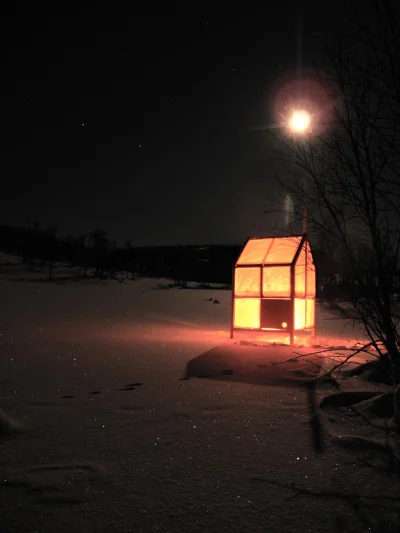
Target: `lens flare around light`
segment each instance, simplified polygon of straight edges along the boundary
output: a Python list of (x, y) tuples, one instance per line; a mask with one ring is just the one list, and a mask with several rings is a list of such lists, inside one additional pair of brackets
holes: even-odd
[(294, 74), (288, 73), (284, 79), (278, 80), (273, 88), (268, 101), (268, 105), (272, 114), (272, 121), (285, 129), (288, 134), (299, 135), (310, 133), (317, 135), (324, 132), (331, 127), (335, 119), (336, 114), (340, 108), (340, 97), (334, 97), (333, 92), (328, 90), (316, 77), (310, 74), (300, 79)]

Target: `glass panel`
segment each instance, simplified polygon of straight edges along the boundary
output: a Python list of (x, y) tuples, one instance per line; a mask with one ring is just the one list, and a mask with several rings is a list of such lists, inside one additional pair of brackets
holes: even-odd
[(244, 268), (237, 267), (235, 270), (235, 296), (253, 296), (260, 297), (261, 271), (261, 267), (252, 267)]
[(307, 257), (306, 252), (306, 248), (307, 247), (303, 246), (295, 266), (295, 298), (304, 298), (306, 290), (306, 261)]
[(250, 239), (247, 243), (240, 256), (236, 264), (262, 264), (264, 258), (273, 239), (269, 238), (267, 239)]
[(295, 330), (301, 329), (315, 327), (315, 299), (297, 299), (296, 297), (294, 310), (295, 314)]
[(284, 266), (280, 267), (263, 267), (263, 297), (290, 297), (290, 266)]
[(295, 325), (295, 329), (302, 329), (305, 327), (306, 319), (306, 300), (304, 299), (298, 299), (296, 298), (294, 303)]
[(306, 327), (314, 327), (315, 325), (315, 300), (313, 299), (307, 299), (306, 302)]
[(314, 265), (313, 265), (307, 269), (307, 276), (306, 280), (307, 284), (306, 291), (306, 296), (309, 297), (315, 298), (316, 294), (316, 274)]
[(247, 328), (260, 329), (260, 298), (244, 298), (246, 299), (234, 298), (234, 327), (241, 328)]
[(315, 267), (310, 249), (309, 243), (307, 243), (307, 262), (306, 285), (306, 296), (315, 298), (316, 294), (316, 274)]
[(264, 264), (283, 263), (291, 264), (301, 241), (301, 237), (287, 237), (283, 238), (275, 238), (271, 248), (269, 250), (264, 260)]

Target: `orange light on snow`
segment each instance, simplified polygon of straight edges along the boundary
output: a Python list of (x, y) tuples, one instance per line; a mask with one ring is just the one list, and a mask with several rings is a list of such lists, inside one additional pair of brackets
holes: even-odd
[(295, 331), (310, 330), (314, 331), (315, 325), (316, 274), (311, 249), (306, 236), (296, 236), (280, 238), (248, 239), (248, 240), (234, 267), (233, 292), (232, 327), (231, 337), (234, 329), (246, 329), (262, 331), (289, 331), (292, 344), (294, 337)]

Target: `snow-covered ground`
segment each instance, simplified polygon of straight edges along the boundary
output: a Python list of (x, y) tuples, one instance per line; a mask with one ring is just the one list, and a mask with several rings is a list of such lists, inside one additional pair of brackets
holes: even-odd
[[(0, 533), (22, 532), (77, 532), (110, 533), (167, 531), (200, 532), (242, 531), (289, 532), (366, 531), (365, 520), (377, 521), (383, 515), (394, 521), (397, 510), (390, 498), (399, 483), (373, 467), (359, 466), (360, 454), (328, 443), (324, 453), (313, 452), (304, 380), (315, 375), (315, 366), (305, 360), (272, 366), (310, 347), (260, 346), (229, 339), (231, 292), (224, 290), (187, 290), (158, 288), (168, 283), (164, 280), (111, 281), (39, 282), (10, 281), (4, 272), (0, 276), (0, 405), (18, 427), (17, 433), (0, 442)], [(319, 309), (316, 346), (354, 344), (356, 335)], [(347, 432), (356, 431), (358, 422), (353, 420), (346, 424)]]

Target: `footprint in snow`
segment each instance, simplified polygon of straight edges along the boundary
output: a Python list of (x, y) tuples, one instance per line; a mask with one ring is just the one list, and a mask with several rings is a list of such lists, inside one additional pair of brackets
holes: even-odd
[(102, 479), (107, 472), (102, 466), (94, 463), (74, 463), (73, 464), (67, 463), (48, 463), (35, 465), (10, 475), (7, 480), (0, 479), (0, 491), (3, 487), (11, 487), (21, 491), (20, 496), (17, 500), (24, 500), (25, 494), (29, 494), (29, 498), (34, 498), (37, 506), (42, 505), (54, 507), (68, 506), (72, 508), (73, 506), (83, 504), (87, 499), (87, 495), (84, 488), (87, 484), (96, 483), (97, 480)]
[(134, 383), (131, 383), (127, 384), (123, 387), (119, 389), (115, 389), (118, 391), (129, 391), (137, 389), (135, 388), (140, 386), (144, 383), (138, 382)]

